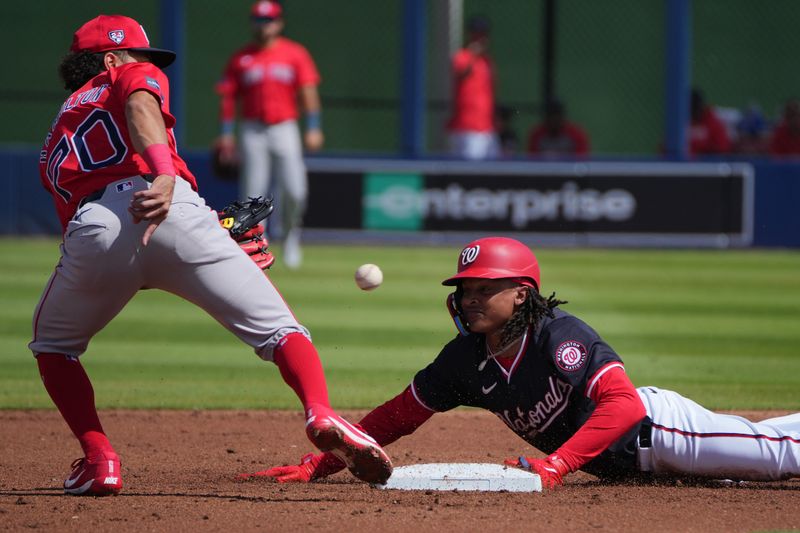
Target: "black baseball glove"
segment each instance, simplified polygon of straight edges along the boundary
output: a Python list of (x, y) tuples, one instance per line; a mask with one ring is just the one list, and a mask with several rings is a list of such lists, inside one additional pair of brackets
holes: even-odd
[(265, 270), (271, 267), (275, 259), (273, 255), (268, 249), (269, 244), (264, 234), (265, 229), (261, 222), (271, 215), (274, 208), (272, 197), (265, 198), (257, 197), (244, 202), (234, 201), (217, 213), (222, 227), (228, 230), (231, 236), (261, 269)]

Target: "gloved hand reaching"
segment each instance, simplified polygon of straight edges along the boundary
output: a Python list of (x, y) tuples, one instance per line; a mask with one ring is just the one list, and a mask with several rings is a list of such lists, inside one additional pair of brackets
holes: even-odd
[(272, 253), (268, 251), (269, 244), (264, 234), (266, 229), (260, 222), (271, 215), (274, 207), (271, 198), (256, 197), (244, 202), (234, 201), (218, 213), (220, 224), (229, 231), (230, 235), (262, 270), (268, 269), (274, 263), (275, 259)]
[(505, 459), (504, 464), (525, 469), (540, 475), (543, 487), (548, 489), (552, 489), (563, 484), (563, 476), (570, 472), (569, 468), (555, 453), (546, 458), (540, 459), (520, 456), (518, 459)]
[(292, 482), (307, 483), (317, 478), (316, 471), (321, 462), (322, 456), (310, 453), (302, 457), (300, 464), (296, 465), (289, 465), (273, 467), (266, 470), (248, 474), (239, 474), (236, 479), (244, 480), (259, 477), (269, 477), (273, 478), (280, 483)]

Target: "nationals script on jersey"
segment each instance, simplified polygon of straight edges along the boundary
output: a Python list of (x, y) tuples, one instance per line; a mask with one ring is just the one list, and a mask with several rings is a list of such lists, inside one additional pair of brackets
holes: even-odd
[(46, 138), (39, 160), (42, 183), (53, 196), (60, 221), (64, 228), (75, 213), (81, 198), (121, 178), (152, 173), (146, 163), (136, 152), (131, 142), (126, 120), (125, 107), (127, 99), (133, 92), (142, 90), (152, 93), (161, 103), (162, 114), (168, 133), (168, 141), (176, 173), (190, 183), (193, 189), (197, 189), (196, 181), (183, 160), (177, 155), (175, 138), (172, 129), (176, 119), (169, 113), (169, 89), (168, 80), (164, 73), (151, 63), (129, 63), (97, 75), (69, 97), (62, 106)]

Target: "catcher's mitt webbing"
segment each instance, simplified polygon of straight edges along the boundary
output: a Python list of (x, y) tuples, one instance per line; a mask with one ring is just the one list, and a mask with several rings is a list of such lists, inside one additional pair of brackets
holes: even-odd
[(228, 205), (219, 212), (219, 216), (220, 224), (230, 232), (231, 236), (235, 239), (245, 233), (270, 215), (274, 209), (272, 197), (263, 198), (259, 196), (243, 202), (235, 201)]

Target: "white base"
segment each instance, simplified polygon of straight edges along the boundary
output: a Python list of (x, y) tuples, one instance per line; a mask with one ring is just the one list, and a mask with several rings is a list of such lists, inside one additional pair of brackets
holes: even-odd
[(498, 491), (521, 492), (542, 492), (541, 480), (538, 475), (517, 468), (494, 464), (466, 463), (434, 463), (396, 467), (385, 485), (372, 485), (378, 489), (460, 491)]

